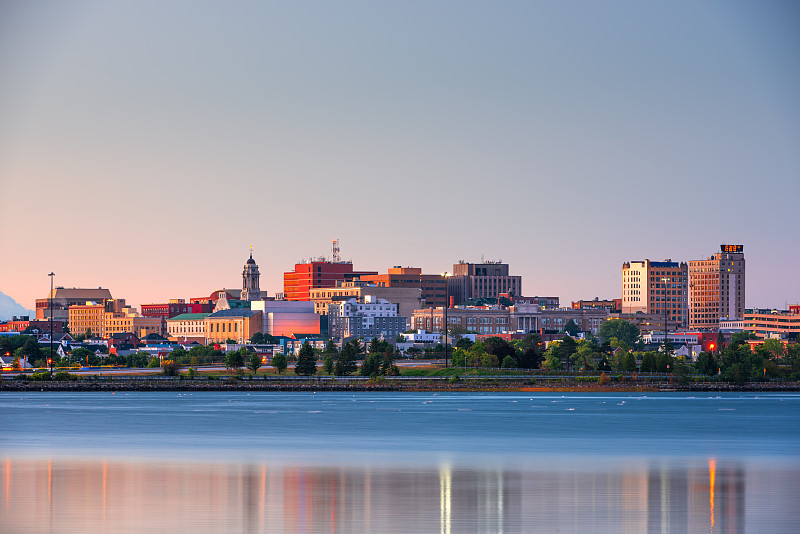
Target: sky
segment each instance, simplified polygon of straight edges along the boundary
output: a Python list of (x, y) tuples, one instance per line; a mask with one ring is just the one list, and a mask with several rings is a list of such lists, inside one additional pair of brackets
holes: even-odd
[(710, 257), (723, 243), (743, 244), (747, 263), (747, 307), (780, 307), (800, 301), (800, 4), (792, 1), (540, 1), (276, 2), (4, 0), (0, 12), (0, 290), (30, 309), (49, 289), (51, 270), (59, 287), (108, 287), (113, 295), (135, 305), (206, 295), (221, 287), (241, 287), (241, 272), (251, 244), (261, 272), (261, 288), (271, 295), (282, 291), (283, 273), (302, 259), (331, 255), (331, 239), (339, 238), (343, 258), (353, 261), (355, 269), (384, 272), (393, 265), (416, 266), (431, 274), (450, 271), (454, 262), (504, 261), (522, 279), (524, 295), (560, 296), (563, 304), (581, 298), (620, 298), (622, 262), (646, 259), (685, 261)]

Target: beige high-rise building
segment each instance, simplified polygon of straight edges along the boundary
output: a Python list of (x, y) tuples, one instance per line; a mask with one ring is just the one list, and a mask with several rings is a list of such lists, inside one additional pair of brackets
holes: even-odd
[(666, 315), (668, 326), (683, 327), (687, 326), (688, 294), (688, 268), (685, 262), (674, 262), (668, 259), (662, 262), (654, 262), (647, 259), (643, 261), (633, 261), (624, 263), (622, 267), (622, 303), (621, 310), (622, 314), (649, 314), (658, 315), (662, 317)]
[(86, 302), (81, 305), (71, 305), (68, 309), (68, 324), (70, 332), (74, 335), (83, 335), (89, 332), (95, 337), (103, 337), (104, 331), (106, 307), (103, 302)]
[(745, 311), (745, 262), (742, 245), (730, 245), (722, 244), (719, 252), (706, 259), (689, 261), (689, 328), (718, 329), (720, 320), (743, 320)]

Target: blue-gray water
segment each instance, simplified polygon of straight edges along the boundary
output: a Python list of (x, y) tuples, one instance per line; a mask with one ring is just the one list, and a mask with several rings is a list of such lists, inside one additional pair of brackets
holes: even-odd
[(800, 394), (585, 394), (535, 393), (482, 394), (384, 393), (172, 393), (70, 393), (0, 394), (0, 454), (2, 459), (0, 517), (3, 532), (744, 532), (795, 533), (800, 517)]

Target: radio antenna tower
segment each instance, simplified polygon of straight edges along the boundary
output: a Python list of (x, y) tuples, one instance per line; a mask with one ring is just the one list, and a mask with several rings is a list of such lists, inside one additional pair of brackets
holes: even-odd
[(332, 240), (332, 263), (341, 263), (340, 253), (339, 242), (338, 238)]

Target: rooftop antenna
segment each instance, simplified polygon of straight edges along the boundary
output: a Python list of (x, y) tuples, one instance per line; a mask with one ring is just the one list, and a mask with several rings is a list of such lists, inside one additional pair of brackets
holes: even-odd
[(339, 242), (338, 238), (332, 239), (332, 263), (341, 263), (340, 253)]

